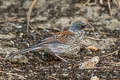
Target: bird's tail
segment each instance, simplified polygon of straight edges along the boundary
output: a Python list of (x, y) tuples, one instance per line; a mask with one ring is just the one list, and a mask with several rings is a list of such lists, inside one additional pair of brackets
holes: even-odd
[(40, 45), (42, 44), (35, 44), (37, 45), (33, 45), (33, 46), (19, 51), (7, 57), (7, 59), (10, 59), (19, 54), (26, 54), (28, 52), (39, 49), (42, 47)]

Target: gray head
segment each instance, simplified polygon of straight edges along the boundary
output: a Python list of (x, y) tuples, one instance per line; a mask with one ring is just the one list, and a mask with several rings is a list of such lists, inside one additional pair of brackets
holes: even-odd
[(81, 22), (82, 21), (78, 21), (73, 23), (72, 24), (69, 29), (69, 31), (74, 33), (76, 35), (79, 40), (83, 39), (84, 33), (86, 33), (82, 30), (88, 26), (88, 25)]
[(82, 30), (83, 30), (83, 28), (87, 27), (87, 24), (82, 23), (81, 21), (79, 21), (72, 23), (72, 24), (69, 29), (69, 31), (70, 31), (76, 34), (77, 33)]

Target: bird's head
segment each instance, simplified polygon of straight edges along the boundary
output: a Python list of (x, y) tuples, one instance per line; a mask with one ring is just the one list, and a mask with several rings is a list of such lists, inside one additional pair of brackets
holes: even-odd
[(80, 21), (79, 21), (72, 23), (72, 24), (69, 29), (69, 31), (73, 32), (75, 34), (79, 34), (79, 32), (83, 31), (84, 28), (88, 26), (88, 25)]
[(88, 28), (88, 24), (86, 24), (80, 21), (79, 21), (72, 23), (72, 24), (69, 28), (68, 30), (71, 32), (73, 32), (75, 35), (75, 37), (76, 35), (79, 40), (83, 39), (84, 34), (85, 34), (84, 30), (87, 26)]

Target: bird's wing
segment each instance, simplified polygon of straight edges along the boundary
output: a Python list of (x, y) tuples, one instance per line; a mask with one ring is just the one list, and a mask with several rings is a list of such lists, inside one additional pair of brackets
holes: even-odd
[(57, 32), (53, 34), (53, 36), (47, 38), (41, 41), (42, 42), (38, 44), (38, 46), (44, 44), (52, 43), (55, 42), (64, 43), (68, 42), (68, 37), (73, 35), (73, 33), (69, 31), (64, 31), (60, 32)]
[(64, 31), (62, 32), (58, 32), (57, 34), (58, 36), (56, 38), (57, 41), (64, 44), (68, 42), (69, 42), (69, 37), (73, 36), (74, 34), (72, 32), (68, 31)]

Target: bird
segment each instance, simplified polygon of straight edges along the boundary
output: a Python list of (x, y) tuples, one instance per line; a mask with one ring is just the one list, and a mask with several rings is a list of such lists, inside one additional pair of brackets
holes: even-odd
[(22, 55), (27, 53), (31, 51), (38, 50), (38, 49), (40, 50), (44, 50), (44, 52), (48, 52), (53, 55), (54, 55), (60, 59), (66, 62), (68, 61), (63, 58), (59, 56), (62, 54), (66, 54), (69, 55), (69, 53), (75, 54), (76, 53), (80, 50), (81, 38), (82, 40), (85, 33), (84, 28), (87, 27), (87, 24), (86, 24), (81, 21), (75, 21), (77, 22), (73, 22), (69, 27), (67, 30), (62, 30), (64, 31), (57, 32), (53, 34), (51, 34), (53, 35), (42, 40), (37, 44), (31, 46), (25, 49), (19, 51), (7, 57), (9, 58), (9, 59), (14, 57), (15, 56), (19, 54), (23, 54)]

